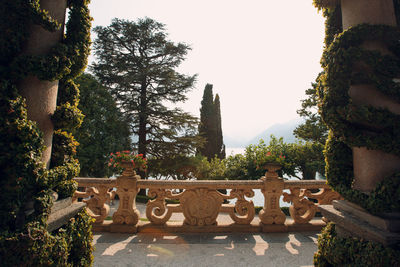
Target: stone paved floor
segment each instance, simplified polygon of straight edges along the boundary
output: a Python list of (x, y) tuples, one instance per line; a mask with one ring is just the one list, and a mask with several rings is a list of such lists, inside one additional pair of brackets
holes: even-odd
[(94, 235), (94, 242), (96, 249), (94, 253), (95, 259), (94, 266), (215, 266), (219, 267), (228, 266), (312, 266), (313, 255), (316, 250), (317, 232), (304, 233), (297, 233), (229, 234), (170, 234), (166, 233), (154, 234), (135, 234), (102, 233)]

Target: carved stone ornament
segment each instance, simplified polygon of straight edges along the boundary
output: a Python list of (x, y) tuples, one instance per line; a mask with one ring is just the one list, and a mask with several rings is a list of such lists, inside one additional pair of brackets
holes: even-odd
[(304, 224), (308, 222), (315, 217), (315, 214), (318, 210), (318, 205), (306, 198), (317, 199), (319, 205), (324, 204), (328, 204), (332, 203), (332, 200), (337, 200), (342, 198), (338, 193), (326, 188), (320, 189), (317, 193), (313, 193), (309, 190), (297, 188), (290, 188), (291, 194), (283, 193), (284, 198), (283, 199), (285, 202), (292, 203), (289, 209), (290, 214), (294, 221), (299, 224)]
[(245, 225), (246, 224), (250, 224), (254, 218), (255, 214), (255, 210), (254, 206), (253, 201), (246, 201), (245, 196), (250, 198), (254, 196), (254, 191), (250, 189), (232, 189), (229, 196), (223, 198), (230, 199), (237, 198), (234, 208), (229, 205), (223, 205), (223, 211), (228, 212), (233, 221), (237, 224)]
[(119, 196), (120, 202), (118, 209), (113, 215), (113, 224), (120, 224), (135, 225), (139, 222), (140, 214), (136, 207), (136, 196), (138, 191), (137, 186), (137, 182), (140, 178), (133, 169), (131, 164), (127, 164), (125, 169), (121, 176), (117, 177), (117, 189), (116, 194)]
[(278, 176), (277, 171), (281, 168), (275, 165), (273, 166), (267, 167), (268, 171), (266, 172), (265, 176), (260, 179), (264, 182), (264, 186), (261, 190), (264, 196), (264, 205), (263, 209), (259, 212), (259, 217), (262, 224), (284, 224), (286, 219), (286, 215), (282, 211), (279, 204), (279, 200), (284, 188), (284, 180)]
[(178, 194), (173, 194), (171, 190), (155, 189), (149, 189), (148, 196), (156, 199), (148, 201), (146, 208), (146, 216), (149, 220), (151, 222), (158, 225), (162, 225), (166, 223), (170, 218), (173, 212), (182, 212), (179, 205), (167, 205), (164, 198), (175, 199), (179, 199), (184, 193)]
[(184, 216), (185, 216), (184, 224), (201, 226), (208, 225), (217, 225), (216, 219), (219, 213), (224, 198), (220, 193), (215, 190), (211, 190), (206, 188), (201, 188), (199, 189), (189, 190), (185, 190), (180, 200)]
[(81, 201), (87, 204), (86, 208), (91, 217), (95, 219), (95, 223), (102, 223), (109, 213), (110, 209), (109, 205), (107, 204), (113, 196), (113, 192), (110, 192), (110, 187), (106, 185), (98, 185), (95, 187), (87, 187), (85, 192), (80, 191), (76, 191), (73, 197), (74, 202), (79, 198), (89, 198)]

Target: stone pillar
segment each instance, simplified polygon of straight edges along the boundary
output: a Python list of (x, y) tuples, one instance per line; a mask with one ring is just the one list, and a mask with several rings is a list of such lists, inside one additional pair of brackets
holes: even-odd
[[(354, 181), (353, 188), (361, 191), (367, 193), (371, 192), (375, 188), (377, 183), (381, 181), (386, 177), (400, 170), (400, 158), (394, 155), (378, 150), (370, 150), (365, 147), (353, 147)], [(373, 24), (382, 24), (396, 26), (396, 19), (393, 4), (393, 0), (341, 0), (343, 30), (356, 25), (364, 23)], [(400, 104), (379, 92), (374, 86), (368, 85), (355, 85), (350, 87), (349, 94), (354, 104), (365, 105), (370, 105), (375, 107), (386, 108), (392, 112), (400, 115)], [(383, 43), (376, 41), (369, 41), (362, 44), (363, 48), (369, 50), (376, 50), (380, 52), (384, 55), (390, 53)], [(356, 66), (361, 68), (363, 66)]]
[(265, 176), (260, 179), (264, 182), (264, 186), (261, 190), (264, 196), (264, 208), (260, 211), (259, 216), (263, 230), (263, 231), (267, 231), (272, 227), (264, 227), (267, 225), (273, 225), (271, 224), (279, 225), (283, 225), (286, 219), (286, 215), (281, 211), (279, 201), (284, 189), (284, 183), (283, 178), (279, 177), (277, 172), (281, 167), (278, 165), (274, 165), (267, 165), (268, 170), (265, 175)]
[(122, 163), (125, 170), (122, 175), (117, 178), (117, 189), (116, 193), (119, 198), (119, 204), (118, 209), (113, 215), (113, 222), (110, 228), (111, 232), (125, 232), (135, 233), (137, 229), (136, 226), (140, 218), (140, 214), (136, 207), (136, 198), (138, 191), (137, 182), (140, 178), (133, 169), (133, 165), (129, 162), (125, 162), (127, 163)]
[[(51, 116), (54, 112), (56, 108), (57, 95), (58, 89), (58, 81), (42, 81), (34, 76), (28, 76), (17, 85), (21, 94), (26, 100), (28, 115), (28, 119), (37, 122), (39, 129), (43, 132), (44, 144), (47, 147), (42, 156), (42, 161), (49, 167), (51, 155), (52, 141), (54, 128), (51, 120)], [(32, 25), (29, 30), (30, 34), (26, 45), (23, 50), (23, 54), (30, 55), (47, 55), (53, 47), (62, 40), (65, 21), (65, 16), (67, 4), (67, 0), (40, 0), (40, 4), (41, 8), (48, 11), (50, 16), (59, 22), (62, 26), (58, 31), (52, 32), (48, 31), (37, 25)]]

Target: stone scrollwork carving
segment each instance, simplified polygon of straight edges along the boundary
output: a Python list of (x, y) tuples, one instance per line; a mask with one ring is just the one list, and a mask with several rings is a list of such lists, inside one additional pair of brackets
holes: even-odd
[[(315, 215), (318, 210), (318, 206), (319, 205), (331, 204), (332, 200), (341, 199), (341, 197), (338, 193), (326, 188), (319, 189), (318, 193), (313, 193), (307, 189), (294, 188), (290, 188), (290, 194), (287, 193), (283, 193), (284, 197), (283, 199), (285, 202), (292, 203), (289, 209), (290, 214), (294, 221), (299, 224), (304, 224), (308, 222), (315, 217)], [(316, 203), (308, 199), (317, 199), (318, 201), (318, 205)]]
[(83, 198), (82, 202), (86, 203), (87, 205), (86, 207), (89, 214), (96, 220), (95, 223), (102, 223), (109, 213), (110, 209), (109, 205), (107, 204), (111, 199), (114, 194), (108, 190), (110, 190), (109, 186), (98, 185), (95, 187), (87, 187), (85, 192), (80, 191), (76, 191), (73, 197), (73, 201), (75, 201), (79, 198)]
[(224, 199), (223, 195), (215, 190), (204, 188), (200, 188), (198, 189), (192, 189), (184, 191), (182, 196), (180, 199), (182, 210), (185, 217), (184, 224), (201, 226), (212, 225), (216, 225), (217, 223), (216, 219), (220, 211), (220, 209)]
[(177, 212), (181, 211), (179, 205), (167, 205), (164, 198), (175, 199), (179, 199), (183, 193), (177, 194), (172, 194), (171, 190), (155, 189), (149, 189), (148, 196), (156, 199), (148, 201), (146, 208), (146, 217), (153, 223), (159, 225), (165, 224), (170, 218), (173, 212)]
[[(215, 225), (217, 224), (216, 218), (220, 212), (227, 212), (235, 223), (240, 224), (248, 224), (254, 219), (255, 213), (254, 205), (252, 201), (247, 201), (244, 197), (254, 197), (254, 192), (250, 189), (232, 189), (229, 195), (222, 194), (214, 189), (199, 188), (187, 189), (183, 192), (175, 195), (170, 189), (149, 189), (148, 196), (155, 199), (148, 202), (146, 209), (146, 217), (153, 223), (159, 225), (165, 224), (171, 217), (173, 212), (182, 212), (185, 218), (184, 224), (196, 226)], [(222, 205), (224, 199), (233, 199), (237, 198), (236, 204), (232, 205), (228, 204)], [(165, 199), (172, 199), (179, 200), (179, 204), (166, 204)]]
[(317, 193), (313, 193), (309, 190), (305, 190), (303, 195), (309, 198), (315, 199), (318, 201), (318, 205), (327, 205), (331, 204), (333, 200), (338, 200), (343, 199), (340, 194), (328, 188), (321, 188)]
[[(229, 209), (228, 212), (233, 221), (238, 224), (250, 224), (251, 222), (254, 218), (255, 214), (255, 210), (254, 206), (253, 201), (246, 201), (245, 196), (250, 198), (254, 196), (254, 191), (250, 189), (232, 189), (228, 198), (230, 199), (237, 198), (237, 200), (234, 207)], [(235, 214), (237, 213), (238, 215)]]
[(302, 224), (308, 223), (312, 219), (313, 219), (317, 210), (317, 205), (311, 201), (306, 198), (306, 190), (298, 188), (290, 188), (290, 194), (286, 193), (287, 192), (283, 193), (284, 198), (283, 199), (284, 201), (293, 204), (289, 208), (289, 212), (295, 223)]

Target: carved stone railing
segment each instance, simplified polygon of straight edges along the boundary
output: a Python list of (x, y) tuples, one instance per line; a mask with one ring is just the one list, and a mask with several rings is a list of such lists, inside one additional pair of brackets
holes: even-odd
[[(115, 179), (101, 178), (76, 178), (80, 188), (85, 188), (85, 191), (77, 191), (74, 196), (75, 200), (81, 199), (86, 202), (89, 213), (96, 219), (95, 226), (103, 226), (96, 228), (105, 231), (123, 231), (136, 232), (142, 226), (147, 224), (156, 227), (168, 227), (168, 223), (173, 213), (183, 213), (183, 219), (181, 226), (195, 230), (201, 228), (203, 232), (205, 227), (217, 227), (217, 216), (222, 213), (227, 213), (233, 221), (232, 225), (245, 227), (251, 225), (256, 214), (253, 202), (246, 199), (254, 196), (254, 189), (260, 189), (264, 196), (264, 206), (258, 214), (260, 231), (268, 231), (273, 226), (283, 226), (288, 223), (287, 216), (282, 212), (279, 202), (283, 194), (283, 201), (293, 204), (288, 209), (293, 220), (291, 225), (307, 225), (314, 218), (320, 204), (329, 204), (335, 199), (340, 199), (340, 195), (329, 188), (324, 181), (311, 180), (307, 181), (289, 181), (279, 178), (275, 168), (270, 168), (266, 175), (257, 180), (204, 180), (176, 181), (142, 180), (133, 170), (128, 168), (121, 176)], [(139, 222), (140, 215), (135, 202), (137, 192), (141, 189), (148, 189), (148, 195), (151, 199), (146, 206), (146, 217), (149, 222)], [(111, 222), (103, 220), (109, 215), (110, 208), (107, 203), (117, 194), (119, 198), (119, 205), (117, 211), (113, 214)], [(236, 199), (235, 204), (227, 204), (225, 200)], [(230, 189), (228, 194), (221, 193), (218, 189)], [(102, 227), (106, 225), (111, 228)]]

